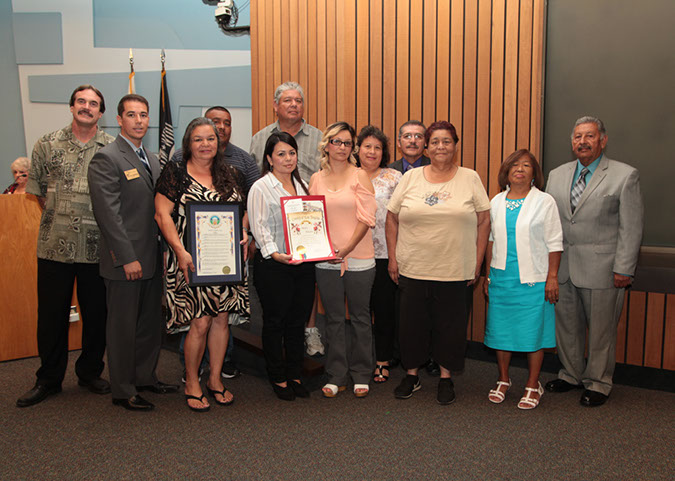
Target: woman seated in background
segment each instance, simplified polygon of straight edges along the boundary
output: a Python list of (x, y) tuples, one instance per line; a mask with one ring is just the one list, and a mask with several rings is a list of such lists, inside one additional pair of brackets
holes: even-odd
[(389, 366), (394, 354), (394, 345), (396, 329), (395, 320), (398, 311), (396, 304), (396, 285), (388, 275), (388, 256), (385, 235), (385, 224), (387, 212), (387, 205), (396, 186), (403, 175), (394, 169), (386, 168), (390, 161), (389, 140), (379, 128), (369, 125), (361, 130), (357, 138), (357, 166), (366, 171), (374, 187), (377, 206), (375, 226), (373, 230), (373, 239), (376, 267), (375, 277), (371, 297), (371, 310), (374, 316), (374, 328), (376, 363), (373, 379), (374, 383), (383, 383), (389, 379)]
[[(209, 404), (200, 387), (198, 369), (208, 340), (210, 372), (205, 388), (218, 405), (229, 405), (234, 401), (233, 396), (222, 384), (221, 371), (229, 336), (228, 314), (250, 315), (249, 299), (246, 281), (241, 285), (203, 286), (193, 287), (188, 285), (189, 273), (195, 271), (193, 260), (189, 252), (185, 249), (186, 221), (185, 204), (189, 201), (244, 201), (244, 181), (239, 172), (226, 163), (218, 146), (219, 139), (215, 125), (208, 119), (201, 117), (190, 121), (182, 141), (183, 162), (167, 162), (157, 183), (155, 202), (156, 213), (155, 218), (163, 235), (170, 247), (167, 265), (167, 305), (170, 316), (167, 325), (169, 332), (183, 331), (189, 327), (184, 346), (186, 375), (185, 394), (188, 407), (196, 412), (209, 410)], [(248, 221), (244, 214), (243, 223), (242, 244), (246, 244)]]
[(7, 187), (3, 193), (4, 194), (26, 194), (26, 186), (31, 163), (30, 159), (27, 157), (18, 157), (11, 165), (11, 169), (14, 179), (14, 183)]
[(439, 365), (441, 371), (436, 400), (440, 404), (451, 404), (455, 399), (454, 386), (451, 376), (451, 371), (461, 371), (464, 367), (468, 313), (468, 303), (472, 296), (472, 286), (478, 278), (489, 234), (489, 200), (479, 176), (475, 171), (458, 166), (456, 160), (458, 138), (454, 126), (446, 121), (436, 121), (426, 130), (425, 138), (430, 165), (407, 171), (395, 190), (387, 209), (386, 234), (389, 257), (389, 272), (394, 282), (398, 283), (400, 296), (400, 322), (399, 331), (401, 362), (408, 373), (394, 392), (396, 398), (407, 399), (421, 387), (417, 370), (429, 357), (430, 345), (432, 357)]
[(544, 184), (543, 173), (535, 157), (525, 148), (510, 155), (501, 166), (498, 176), (499, 187), (504, 190), (491, 200), (491, 233), (486, 255), (486, 262), (491, 269), (484, 285), (484, 291), (489, 300), (486, 329), (484, 340), (485, 345), (496, 350), (499, 374), (497, 385), (489, 394), (488, 399), (494, 403), (501, 403), (512, 384), (509, 374), (509, 365), (513, 351), (527, 352), (529, 374), (524, 395), (518, 404), (519, 409), (533, 409), (537, 406), (544, 391), (539, 381), (544, 349), (556, 346), (554, 305), (558, 300), (558, 272), (563, 246), (563, 235), (557, 207), (554, 198), (541, 190)]
[[(327, 127), (319, 144), (321, 155), (321, 170), (311, 177), (309, 188), (311, 195), (325, 195), (327, 224), (338, 260), (318, 263), (316, 267), (316, 279), (322, 303), (325, 309), (327, 350), (325, 368), (329, 382), (321, 389), (325, 397), (335, 397), (339, 391), (345, 390), (350, 375), (354, 384), (353, 392), (358, 398), (368, 395), (373, 366), (372, 343), (372, 330), (370, 310), (370, 294), (375, 275), (375, 262), (371, 229), (375, 224), (376, 203), (372, 184), (365, 170), (357, 168), (353, 154), (355, 137), (355, 130), (347, 122), (338, 122)], [(347, 299), (351, 328), (347, 329), (345, 315), (345, 293)], [(351, 338), (351, 343), (346, 342), (347, 332)], [(349, 357), (346, 350), (349, 343), (351, 351)]]
[(312, 311), (315, 283), (314, 264), (295, 260), (286, 251), (283, 220), (280, 201), (281, 197), (301, 195), (308, 195), (308, 188), (300, 177), (297, 169), (298, 147), (294, 138), (286, 132), (272, 133), (266, 142), (262, 172), (263, 176), (251, 187), (248, 200), (248, 216), (257, 249), (254, 259), (254, 282), (263, 310), (262, 342), (269, 380), (278, 399), (292, 401), (297, 397), (309, 398), (309, 392), (300, 381), (304, 351), (304, 326)]

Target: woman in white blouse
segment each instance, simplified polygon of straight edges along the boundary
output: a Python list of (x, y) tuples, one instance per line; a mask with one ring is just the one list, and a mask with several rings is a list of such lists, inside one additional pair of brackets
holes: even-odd
[(382, 383), (388, 380), (390, 372), (390, 362), (394, 356), (394, 347), (397, 311), (396, 294), (397, 287), (388, 274), (388, 254), (385, 236), (385, 224), (387, 213), (387, 205), (402, 175), (399, 171), (387, 167), (390, 160), (389, 142), (386, 135), (376, 127), (368, 125), (361, 130), (357, 138), (357, 166), (362, 168), (369, 176), (374, 187), (377, 206), (375, 226), (373, 230), (373, 242), (375, 254), (376, 272), (371, 297), (371, 310), (373, 314), (376, 363), (373, 379), (374, 383)]
[(262, 341), (269, 379), (275, 393), (279, 399), (291, 401), (298, 397), (309, 397), (309, 392), (303, 385), (300, 379), (304, 350), (304, 326), (311, 313), (314, 296), (315, 277), (313, 264), (292, 260), (292, 256), (286, 252), (283, 223), (280, 202), (282, 196), (308, 195), (308, 189), (300, 177), (297, 168), (297, 143), (292, 136), (284, 132), (272, 133), (265, 144), (262, 176), (251, 188), (248, 199), (248, 214), (257, 249), (254, 259), (254, 282), (263, 310)]
[(557, 277), (561, 256), (563, 235), (557, 207), (553, 197), (540, 190), (544, 183), (542, 171), (535, 157), (524, 148), (510, 155), (501, 166), (497, 179), (502, 191), (491, 200), (491, 232), (486, 254), (486, 263), (491, 267), (484, 289), (489, 298), (488, 314), (484, 341), (485, 345), (496, 350), (499, 374), (497, 386), (489, 392), (488, 399), (494, 403), (502, 403), (512, 383), (508, 372), (512, 352), (527, 352), (529, 375), (524, 395), (518, 404), (519, 409), (534, 409), (538, 404), (544, 391), (538, 379), (543, 359), (543, 348), (556, 347), (554, 303), (558, 301), (558, 284)]

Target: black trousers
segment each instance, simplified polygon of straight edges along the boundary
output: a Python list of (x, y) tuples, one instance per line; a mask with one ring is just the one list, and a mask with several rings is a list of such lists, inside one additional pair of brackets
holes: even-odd
[(37, 339), (41, 366), (37, 372), (37, 384), (53, 387), (61, 385), (65, 375), (68, 357), (68, 340), (69, 318), (74, 282), (77, 278), (77, 295), (82, 317), (82, 350), (75, 366), (76, 375), (83, 380), (89, 380), (100, 376), (104, 367), (103, 357), (106, 345), (106, 295), (104, 281), (99, 275), (99, 264), (74, 263), (70, 264), (42, 259), (38, 259), (37, 282), (38, 306)]
[(254, 282), (263, 310), (262, 342), (269, 380), (274, 383), (280, 383), (290, 379), (300, 379), (304, 354), (304, 327), (311, 314), (314, 299), (315, 279), (314, 264), (286, 265), (270, 259), (264, 259), (258, 250), (254, 260)]
[(390, 361), (394, 356), (394, 350), (398, 320), (398, 305), (397, 286), (391, 279), (388, 272), (388, 259), (376, 259), (376, 269), (375, 278), (371, 295), (371, 306), (374, 316), (374, 334), (376, 353), (376, 358), (378, 362)]
[(469, 310), (467, 300), (473, 288), (467, 285), (467, 281), (448, 282), (412, 279), (399, 275), (399, 287), (401, 296), (399, 337), (402, 363), (406, 369), (415, 369), (429, 358), (429, 345), (433, 359), (443, 367), (452, 371), (463, 371), (467, 341), (466, 336)]

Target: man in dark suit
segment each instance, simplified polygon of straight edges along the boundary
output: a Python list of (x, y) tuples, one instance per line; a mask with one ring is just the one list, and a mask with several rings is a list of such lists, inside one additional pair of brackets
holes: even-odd
[(107, 329), (108, 357), (113, 403), (131, 410), (151, 410), (155, 406), (138, 395), (138, 391), (149, 390), (157, 393), (176, 392), (179, 387), (158, 382), (155, 372), (161, 345), (163, 326), (161, 314), (162, 266), (158, 237), (158, 228), (154, 219), (154, 186), (160, 172), (158, 158), (143, 148), (142, 140), (147, 131), (149, 122), (147, 100), (142, 96), (131, 94), (123, 97), (119, 102), (117, 120), (122, 130), (115, 141), (99, 151), (91, 161), (88, 173), (93, 211), (102, 234), (101, 245), (100, 272), (106, 283), (108, 310)]
[[(563, 229), (563, 251), (559, 272), (559, 301), (556, 305), (556, 336), (558, 353), (563, 366), (556, 379), (546, 384), (546, 390), (553, 392), (564, 392), (577, 388), (585, 388), (580, 401), (582, 405), (592, 407), (604, 404), (612, 388), (618, 322), (622, 309), (626, 287), (630, 285), (636, 267), (643, 230), (643, 205), (640, 190), (638, 170), (628, 165), (608, 158), (603, 154), (608, 138), (602, 120), (587, 116), (576, 120), (571, 139), (572, 147), (578, 159), (551, 170), (546, 190), (556, 200)], [(585, 360), (586, 343), (588, 348), (588, 356)]]
[(429, 158), (423, 155), (425, 144), (424, 139), (426, 128), (422, 122), (415, 120), (409, 120), (399, 127), (397, 145), (402, 154), (402, 158), (391, 163), (388, 167), (397, 170), (402, 173), (404, 173), (413, 168), (428, 165), (430, 162)]

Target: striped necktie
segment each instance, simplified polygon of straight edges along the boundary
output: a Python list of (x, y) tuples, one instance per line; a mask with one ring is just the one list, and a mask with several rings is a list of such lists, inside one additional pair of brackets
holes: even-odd
[(152, 179), (152, 173), (151, 168), (148, 161), (142, 148), (141, 148), (136, 151), (136, 152)]
[(573, 214), (575, 210), (586, 186), (586, 176), (589, 172), (588, 168), (584, 167), (581, 172), (575, 184), (572, 189), (570, 201), (571, 207)]

